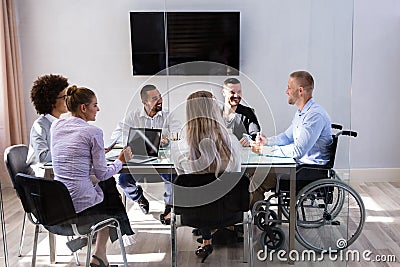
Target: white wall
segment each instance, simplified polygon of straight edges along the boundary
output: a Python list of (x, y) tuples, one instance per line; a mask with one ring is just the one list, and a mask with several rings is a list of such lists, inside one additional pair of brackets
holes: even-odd
[[(392, 41), (391, 47), (399, 47), (397, 35), (391, 33), (399, 27), (398, 17), (392, 5), (397, 5), (396, 0), (372, 1), (356, 0), (354, 63), (353, 98), (350, 106), (351, 84), (353, 2), (348, 0), (326, 1), (305, 0), (299, 1), (282, 0), (278, 1), (240, 0), (168, 1), (121, 0), (117, 1), (93, 0), (78, 1), (74, 0), (16, 0), (16, 5), (23, 71), (23, 84), (26, 94), (27, 120), (30, 125), (37, 116), (29, 100), (29, 91), (33, 81), (40, 75), (48, 73), (58, 73), (68, 77), (71, 83), (89, 87), (97, 93), (101, 110), (95, 123), (104, 130), (106, 140), (129, 106), (139, 106), (139, 100), (131, 101), (143, 83), (154, 83), (164, 92), (177, 88), (166, 101), (170, 108), (175, 107), (194, 89), (212, 89), (217, 96), (220, 90), (216, 87), (227, 77), (148, 77), (131, 75), (129, 21), (129, 10), (193, 10), (198, 11), (221, 10), (241, 10), (241, 80), (244, 86), (244, 102), (255, 108), (264, 131), (270, 134), (285, 129), (289, 124), (295, 109), (287, 105), (287, 97), (284, 93), (289, 72), (299, 69), (307, 69), (313, 74), (316, 81), (315, 98), (331, 113), (332, 121), (342, 123), (346, 128), (351, 126), (360, 132), (360, 137), (352, 145), (351, 167), (400, 167), (400, 162), (381, 148), (400, 144), (394, 134), (384, 138), (372, 137), (370, 126), (365, 125), (366, 113), (381, 124), (371, 125), (375, 130), (384, 128), (382, 124), (388, 122), (390, 134), (399, 128), (394, 117), (383, 121), (378, 109), (363, 104), (376, 98), (377, 86), (382, 85), (381, 77), (387, 78), (384, 89), (386, 93), (380, 108), (393, 101), (399, 94), (394, 82), (398, 79), (394, 72), (399, 67), (398, 52), (390, 57), (390, 76), (385, 74), (386, 69), (379, 64), (378, 47)], [(364, 74), (370, 70), (371, 64), (363, 64), (374, 52), (375, 66), (380, 75), (369, 75), (371, 90), (365, 92)], [(338, 166), (348, 168), (348, 142), (342, 142)], [(372, 20), (378, 24), (373, 26), (367, 15), (377, 10), (376, 5), (382, 1), (386, 12)], [(377, 35), (373, 48), (365, 44), (373, 35)], [(377, 144), (371, 148), (371, 153), (362, 153), (372, 140)], [(371, 154), (380, 156), (379, 162)], [(383, 23), (382, 17), (390, 15)], [(373, 29), (373, 34), (364, 32)]]
[(351, 146), (351, 165), (360, 168), (400, 168), (400, 159), (398, 155), (400, 150), (400, 121), (399, 117), (400, 81), (400, 1), (394, 0), (357, 0), (355, 4), (354, 47), (353, 89), (351, 114), (353, 128), (358, 130), (360, 134), (356, 141)]

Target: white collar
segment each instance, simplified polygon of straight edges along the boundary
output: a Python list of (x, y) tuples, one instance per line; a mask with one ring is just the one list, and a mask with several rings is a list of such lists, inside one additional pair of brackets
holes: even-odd
[(56, 119), (57, 121), (57, 118), (50, 114), (47, 114), (43, 116), (51, 122), (49, 123), (53, 123)]
[(143, 117), (150, 118), (150, 119), (154, 118), (158, 116), (163, 116), (163, 111), (159, 111), (152, 117), (149, 116), (145, 110), (144, 107), (141, 109), (140, 110), (140, 116)]

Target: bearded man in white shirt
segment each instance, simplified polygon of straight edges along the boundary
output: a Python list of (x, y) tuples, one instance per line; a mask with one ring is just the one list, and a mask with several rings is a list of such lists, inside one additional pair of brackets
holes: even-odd
[[(111, 138), (113, 140), (118, 139), (118, 143), (125, 145), (129, 130), (131, 127), (138, 128), (149, 128), (162, 129), (162, 136), (161, 145), (166, 146), (169, 142), (167, 138), (169, 130), (177, 130), (181, 127), (179, 121), (170, 118), (169, 112), (162, 110), (163, 99), (159, 91), (156, 86), (150, 84), (144, 86), (141, 90), (140, 94), (143, 107), (141, 107), (128, 113), (119, 123), (113, 132)], [(118, 181), (126, 196), (135, 202), (138, 202), (140, 208), (146, 215), (149, 211), (149, 203), (143, 194), (143, 190), (141, 186), (136, 184), (137, 181), (143, 178), (144, 175), (120, 174)], [(171, 179), (170, 175), (160, 175), (165, 181), (165, 189), (164, 200), (166, 204), (171, 203)]]

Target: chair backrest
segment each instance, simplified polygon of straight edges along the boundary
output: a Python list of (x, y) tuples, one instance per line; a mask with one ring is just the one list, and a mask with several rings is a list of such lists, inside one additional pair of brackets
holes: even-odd
[[(333, 141), (329, 148), (330, 154), (329, 161), (326, 165), (326, 168), (333, 168), (335, 160), (336, 153), (338, 140), (338, 135), (336, 134), (332, 134), (332, 137)], [(333, 123), (331, 125), (331, 129), (334, 130), (336, 130), (337, 133), (339, 133), (339, 131), (343, 129), (343, 126), (339, 124)]]
[(26, 163), (28, 151), (28, 147), (27, 146), (23, 144), (18, 144), (20, 145), (14, 145), (6, 148), (4, 152), (4, 161), (7, 169), (14, 188), (15, 188), (15, 178), (17, 174), (18, 173), (22, 173), (32, 175), (34, 175), (34, 172), (32, 168)]
[[(347, 135), (356, 137), (357, 133), (352, 131), (344, 130), (342, 130), (343, 126), (339, 124), (332, 123), (331, 126), (332, 129), (337, 130), (336, 133), (332, 134), (332, 142), (329, 146), (329, 150), (330, 154), (328, 163), (321, 167), (325, 169), (330, 169), (334, 167), (335, 160), (338, 142), (339, 136), (342, 135)], [(303, 165), (306, 166), (311, 167), (314, 165), (307, 164)], [(320, 167), (322, 166), (315, 165), (316, 167)]]
[(329, 149), (330, 154), (328, 163), (325, 166), (328, 168), (333, 168), (335, 161), (336, 154), (338, 141), (338, 136), (340, 135), (334, 134), (336, 135), (332, 135), (332, 142)]
[(76, 218), (76, 214), (69, 191), (63, 183), (59, 181), (36, 177), (34, 176), (18, 173), (15, 178), (15, 187), (20, 197), (25, 212), (33, 214), (40, 224), (46, 226), (50, 226), (60, 224), (66, 224), (75, 223)]
[(223, 173), (217, 179), (214, 173), (202, 174), (189, 174), (179, 175), (174, 183), (175, 184), (174, 195), (174, 212), (181, 215), (181, 220), (183, 225), (201, 228), (205, 227), (210, 228), (217, 228), (231, 225), (240, 221), (243, 217), (243, 212), (249, 211), (249, 177), (245, 174), (233, 172), (235, 173)]
[[(329, 154), (330, 152), (329, 161), (325, 165), (307, 164), (302, 164), (297, 167), (297, 177), (300, 177), (299, 180), (307, 180), (311, 181), (316, 179), (327, 178), (329, 177), (329, 170), (334, 167), (337, 149), (339, 137), (342, 135), (357, 137), (357, 132), (348, 130), (341, 130), (342, 126), (338, 124), (333, 124), (330, 126), (334, 129), (339, 130), (334, 134), (332, 136), (332, 142), (329, 147)], [(303, 185), (299, 183), (298, 188), (302, 188)]]
[(330, 147), (330, 157), (329, 162), (325, 165), (329, 168), (333, 168), (334, 166), (337, 148), (338, 142), (339, 137), (342, 135), (348, 136), (357, 137), (357, 132), (348, 130), (341, 130), (336, 133), (337, 134), (332, 135), (333, 139), (333, 141)]

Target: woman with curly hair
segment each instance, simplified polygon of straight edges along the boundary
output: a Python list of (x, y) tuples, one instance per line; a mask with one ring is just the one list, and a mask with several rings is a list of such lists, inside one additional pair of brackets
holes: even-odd
[(31, 90), (30, 98), (37, 112), (40, 116), (33, 123), (30, 133), (30, 142), (27, 160), (27, 163), (32, 167), (35, 172), (35, 175), (41, 177), (44, 175), (44, 170), (38, 167), (38, 163), (47, 162), (51, 161), (50, 144), (50, 128), (52, 123), (59, 118), (61, 114), (68, 112), (65, 100), (66, 98), (66, 89), (69, 84), (67, 78), (60, 75), (49, 74), (40, 77), (35, 81)]

